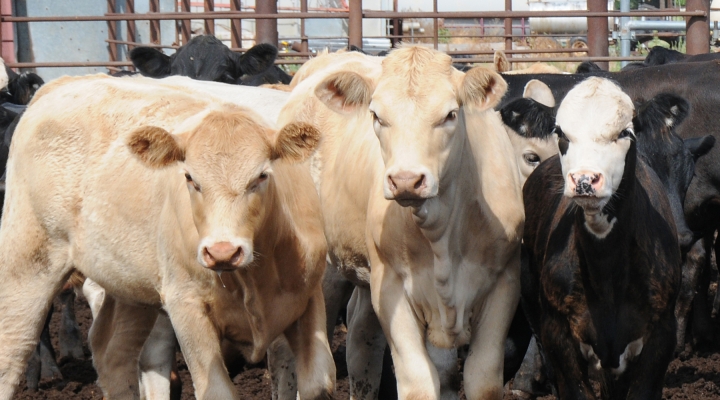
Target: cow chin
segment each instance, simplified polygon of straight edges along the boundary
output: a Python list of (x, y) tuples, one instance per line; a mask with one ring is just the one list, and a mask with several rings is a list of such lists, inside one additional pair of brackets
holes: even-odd
[(584, 210), (585, 214), (592, 215), (600, 213), (608, 202), (611, 197), (584, 196), (569, 196), (576, 204)]
[(395, 200), (400, 206), (405, 207), (411, 207), (418, 208), (422, 206), (428, 198), (420, 197), (408, 194), (402, 194), (395, 197), (387, 200)]

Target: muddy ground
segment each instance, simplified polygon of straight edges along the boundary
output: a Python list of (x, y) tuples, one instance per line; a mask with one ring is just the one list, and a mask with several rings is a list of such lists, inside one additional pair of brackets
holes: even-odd
[[(676, 359), (670, 364), (665, 380), (665, 387), (663, 391), (663, 399), (672, 400), (701, 400), (720, 399), (720, 352), (691, 352), (689, 356)], [(102, 394), (95, 382), (97, 376), (93, 368), (89, 350), (85, 344), (86, 359), (73, 361), (60, 366), (64, 379), (42, 380), (38, 391), (33, 393), (26, 390), (24, 380), (14, 398), (20, 400), (63, 399), (96, 400), (102, 399)], [(233, 380), (242, 399), (271, 399), (270, 379), (265, 370), (260, 366), (248, 367)], [(83, 298), (77, 298), (76, 303), (77, 317), (86, 342), (88, 330), (92, 321), (89, 307)], [(180, 362), (180, 376), (183, 383), (182, 400), (194, 399), (190, 375), (186, 366), (182, 361), (182, 355), (177, 355)], [(340, 370), (334, 399), (348, 399), (348, 389), (346, 372)], [(343, 329), (339, 328), (336, 332), (333, 344), (333, 351), (341, 357), (345, 335)], [(56, 348), (60, 313), (56, 312), (53, 316), (51, 333)], [(516, 400), (512, 394), (507, 391), (504, 400)], [(541, 400), (551, 400), (554, 396), (546, 396)], [(56, 301), (55, 307), (59, 310), (60, 304)]]

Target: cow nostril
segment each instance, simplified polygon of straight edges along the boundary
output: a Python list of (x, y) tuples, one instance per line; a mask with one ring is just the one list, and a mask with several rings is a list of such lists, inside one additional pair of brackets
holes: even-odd
[(388, 175), (387, 180), (388, 180), (389, 188), (394, 191), (397, 190), (397, 186), (394, 181), (393, 182), (392, 176)]
[(419, 189), (423, 186), (425, 186), (425, 176), (424, 174), (420, 176), (420, 177), (416, 182), (414, 186), (414, 189)]
[(236, 266), (240, 265), (244, 258), (244, 253), (242, 247), (239, 247), (235, 253), (233, 255), (230, 260), (231, 264)]
[(600, 180), (600, 175), (598, 174), (594, 174), (591, 183), (592, 185), (596, 185)]

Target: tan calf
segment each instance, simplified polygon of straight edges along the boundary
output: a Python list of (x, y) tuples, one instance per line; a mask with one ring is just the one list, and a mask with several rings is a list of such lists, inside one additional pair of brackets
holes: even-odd
[(0, 344), (0, 399), (9, 399), (40, 332), (43, 317), (65, 278), (75, 269), (105, 288), (109, 295), (98, 312), (98, 318), (133, 327), (122, 331), (122, 340), (104, 337), (101, 330), (118, 330), (109, 324), (99, 324), (91, 346), (102, 356), (95, 360), (105, 395), (113, 399), (137, 396), (137, 367), (128, 368), (127, 358), (137, 359), (161, 307), (167, 312), (189, 367), (198, 399), (228, 399), (236, 397), (220, 353), (221, 337), (244, 347), (247, 359), (257, 361), (276, 337), (285, 334), (298, 360), (299, 387), (301, 398), (325, 398), (333, 391), (335, 371), (324, 330), (324, 305), (319, 284), (325, 265), (326, 244), (323, 236), (319, 202), (307, 169), (293, 164), (308, 157), (319, 143), (318, 131), (306, 123), (288, 124), (277, 132), (261, 122), (262, 118), (250, 110), (141, 78), (119, 79), (98, 77), (62, 78), (47, 85), (37, 95), (15, 133), (8, 168), (6, 201), (0, 234), (0, 265), (4, 278), (0, 283)]
[(450, 56), (420, 47), (402, 47), (382, 60), (382, 68), (358, 73), (348, 69), (305, 80), (297, 85), (279, 121), (317, 121), (323, 136), (323, 144), (313, 161), (321, 194), (330, 258), (358, 282), (369, 276), (372, 304), (391, 348), (401, 399), (428, 399), (457, 397), (457, 391), (437, 370), (446, 371), (455, 360), (450, 349), (470, 343), (470, 354), (465, 363), (465, 393), (469, 399), (502, 398), (503, 344), (519, 295), (519, 247), (524, 217), (518, 173), (509, 139), (497, 114), (492, 110), (505, 92), (505, 83), (497, 73), (478, 67), (465, 74), (452, 68)]

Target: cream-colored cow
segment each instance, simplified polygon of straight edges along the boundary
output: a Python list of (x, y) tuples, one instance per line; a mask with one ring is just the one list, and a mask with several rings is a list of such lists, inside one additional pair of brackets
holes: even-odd
[(313, 161), (320, 190), (330, 259), (356, 280), (369, 279), (373, 305), (391, 348), (401, 399), (427, 399), (457, 397), (457, 392), (438, 371), (449, 371), (457, 360), (451, 349), (470, 343), (470, 354), (465, 363), (465, 393), (469, 399), (502, 398), (503, 345), (519, 296), (519, 246), (524, 218), (518, 173), (509, 139), (494, 108), (504, 93), (507, 85), (497, 73), (478, 67), (465, 74), (453, 69), (449, 55), (421, 47), (405, 47), (392, 51), (377, 70), (377, 79), (367, 72), (357, 73), (347, 68), (321, 77), (313, 75), (296, 86), (279, 121), (312, 121), (318, 124), (323, 136), (323, 145)]
[[(304, 398), (324, 398), (333, 391), (335, 371), (324, 329), (324, 305), (319, 284), (325, 265), (326, 244), (323, 236), (319, 202), (307, 168), (292, 164), (308, 157), (319, 143), (318, 131), (308, 124), (294, 123), (276, 131), (263, 124), (260, 115), (236, 105), (219, 103), (217, 99), (141, 78), (121, 79), (99, 77), (61, 78), (45, 86), (36, 96), (15, 133), (8, 164), (7, 191), (0, 236), (0, 317), (0, 399), (10, 399), (39, 333), (49, 304), (69, 273), (75, 268), (105, 288), (109, 294), (98, 313), (98, 320), (126, 321), (121, 340), (98, 340), (90, 345), (103, 356), (94, 359), (106, 397), (120, 398), (137, 394), (137, 367), (126, 359), (136, 359), (161, 307), (168, 314), (191, 372), (197, 398), (228, 399), (236, 397), (220, 353), (220, 337), (244, 346), (251, 362), (260, 359), (273, 339), (284, 333), (297, 357), (300, 395)], [(100, 329), (115, 329), (109, 324), (100, 324)]]

